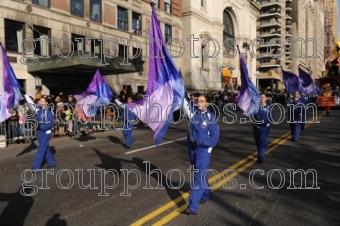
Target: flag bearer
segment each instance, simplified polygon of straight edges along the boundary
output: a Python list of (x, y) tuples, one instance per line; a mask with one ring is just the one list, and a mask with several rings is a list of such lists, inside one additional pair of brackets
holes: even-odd
[(212, 149), (217, 143), (219, 139), (219, 128), (213, 113), (207, 110), (208, 100), (207, 95), (202, 94), (197, 97), (197, 108), (193, 109), (193, 117), (189, 127), (189, 134), (187, 140), (188, 148), (188, 152), (191, 164), (194, 166), (194, 180), (192, 184), (192, 188), (190, 194), (188, 206), (185, 212), (190, 215), (196, 215), (198, 212), (198, 207), (199, 203), (203, 204), (212, 197), (210, 186), (208, 182), (208, 170), (210, 166), (210, 161)]
[(301, 118), (301, 113), (304, 112), (304, 106), (303, 101), (300, 96), (300, 92), (298, 91), (297, 90), (294, 94), (294, 97), (291, 99), (290, 104), (294, 105), (292, 106), (290, 106), (289, 113), (290, 118), (289, 119), (290, 123), (291, 135), (291, 140), (295, 142), (299, 140), (300, 131), (302, 116)]
[(54, 167), (56, 166), (56, 162), (51, 151), (49, 147), (49, 143), (52, 135), (52, 130), (54, 126), (54, 116), (50, 108), (47, 108), (48, 100), (47, 102), (46, 97), (42, 97), (39, 101), (38, 103), (39, 105), (36, 114), (36, 119), (38, 124), (37, 133), (39, 145), (37, 153), (32, 165), (32, 169), (36, 172), (38, 172), (41, 168), (43, 160), (45, 159), (49, 167)]
[[(136, 118), (136, 116), (132, 111), (128, 109), (128, 106), (125, 106), (124, 111), (124, 118), (123, 133), (126, 140), (126, 149), (130, 149), (131, 145), (133, 144), (135, 140), (132, 136), (133, 129), (134, 125), (134, 122)], [(129, 103), (133, 102), (133, 98), (132, 96), (128, 96), (127, 99), (127, 103)]]
[(260, 104), (259, 109), (255, 115), (254, 113), (253, 122), (253, 126), (254, 136), (256, 143), (258, 154), (257, 162), (261, 164), (264, 160), (265, 154), (267, 149), (269, 130), (270, 132), (270, 124), (273, 120), (273, 115), (272, 108), (269, 107), (267, 103), (267, 96), (264, 92), (260, 94), (261, 99), (261, 103)]

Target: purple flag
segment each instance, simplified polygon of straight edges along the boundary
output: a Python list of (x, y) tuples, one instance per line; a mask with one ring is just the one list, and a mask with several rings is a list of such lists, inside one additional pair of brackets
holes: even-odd
[(243, 110), (245, 115), (249, 117), (252, 113), (256, 113), (257, 108), (255, 108), (260, 102), (260, 96), (258, 91), (256, 87), (252, 82), (249, 77), (248, 70), (243, 58), (240, 53), (239, 47), (238, 46), (238, 50), (240, 57), (240, 66), (241, 82), (241, 86), (237, 96), (236, 102), (239, 107)]
[(316, 86), (310, 74), (309, 74), (303, 70), (299, 68), (298, 70), (299, 72), (299, 79), (301, 87), (302, 94), (303, 93), (305, 93), (309, 95), (314, 95), (316, 92)]
[[(103, 104), (106, 105), (110, 103), (113, 96), (112, 92), (100, 73), (99, 69), (98, 68), (93, 78), (86, 91), (86, 92), (74, 95), (77, 101), (77, 104), (82, 104), (82, 107), (84, 112), (87, 117), (94, 117), (99, 107), (99, 105)], [(92, 104), (98, 107), (93, 107), (89, 108), (88, 104)]]
[(0, 117), (0, 122), (2, 122), (8, 119), (12, 114), (12, 109), (15, 105), (19, 103), (19, 102), (22, 97), (20, 84), (18, 82), (14, 72), (9, 62), (4, 46), (0, 43), (2, 54), (3, 79), (3, 89), (1, 98)]
[(178, 110), (183, 104), (184, 94), (184, 84), (181, 76), (167, 48), (158, 23), (156, 12), (152, 5), (152, 17), (150, 29), (150, 49), (149, 68), (146, 95), (149, 96), (141, 101), (135, 102), (129, 106), (133, 113), (149, 126), (154, 132), (154, 139), (156, 144), (158, 146), (169, 127), (174, 111)]
[(282, 69), (283, 78), (286, 89), (288, 94), (292, 94), (297, 91), (301, 91), (301, 88), (299, 79), (297, 75), (289, 71), (284, 71), (286, 70)]

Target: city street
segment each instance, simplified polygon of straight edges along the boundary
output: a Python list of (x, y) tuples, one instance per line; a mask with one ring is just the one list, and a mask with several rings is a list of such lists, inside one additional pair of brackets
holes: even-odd
[[(340, 127), (340, 110), (333, 110), (327, 116), (321, 109), (317, 113), (319, 123), (306, 123), (305, 131), (301, 131), (299, 142), (291, 142), (290, 131), (287, 116), (282, 123), (271, 126), (266, 157), (263, 163), (256, 163), (257, 152), (253, 135), (252, 123), (248, 120), (243, 124), (242, 113), (238, 110), (236, 123), (228, 124), (223, 122), (223, 116), (228, 122), (233, 119), (223, 114), (219, 119), (220, 140), (212, 152), (209, 179), (213, 192), (213, 198), (200, 206), (198, 216), (186, 216), (182, 211), (186, 208), (190, 190), (191, 174), (186, 140), (187, 132), (187, 125), (185, 121), (178, 125), (171, 125), (159, 147), (154, 147), (153, 132), (146, 125), (134, 130), (133, 135), (136, 141), (130, 149), (125, 149), (125, 141), (122, 131), (105, 131), (73, 138), (66, 137), (52, 138), (50, 145), (58, 166), (51, 169), (44, 166), (45, 171), (34, 174), (24, 171), (30, 168), (38, 148), (33, 144), (12, 144), (0, 151), (0, 225), (61, 225), (99, 225), (103, 226), (126, 225), (237, 225), (306, 225), (310, 226), (337, 225), (340, 221), (340, 151), (339, 147)], [(274, 119), (278, 120), (280, 113), (276, 110)], [(307, 120), (313, 119), (312, 113), (308, 112)], [(302, 172), (308, 171), (306, 178)]]

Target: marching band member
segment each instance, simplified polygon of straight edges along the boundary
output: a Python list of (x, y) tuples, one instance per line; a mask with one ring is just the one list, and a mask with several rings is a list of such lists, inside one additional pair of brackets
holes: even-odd
[(188, 148), (188, 152), (191, 164), (198, 171), (194, 173), (194, 180), (190, 194), (188, 206), (185, 212), (190, 215), (196, 215), (198, 212), (198, 207), (199, 203), (203, 204), (208, 200), (212, 198), (212, 195), (208, 181), (208, 174), (205, 170), (209, 169), (212, 148), (216, 145), (219, 139), (219, 128), (217, 122), (213, 122), (216, 120), (214, 116), (207, 108), (208, 103), (208, 99), (206, 95), (202, 94), (197, 97), (197, 108), (193, 109), (193, 115), (192, 119), (194, 123), (191, 122), (189, 128), (189, 134), (187, 140)]
[(36, 119), (38, 124), (37, 133), (37, 134), (39, 145), (37, 153), (32, 165), (32, 170), (38, 173), (41, 168), (43, 160), (45, 159), (49, 167), (54, 167), (57, 165), (53, 155), (49, 147), (49, 143), (52, 135), (52, 130), (54, 126), (54, 116), (50, 108), (47, 108), (48, 100), (47, 102), (46, 97), (42, 97), (39, 101), (38, 104), (42, 106), (41, 107), (39, 106), (36, 113)]
[[(126, 149), (130, 149), (131, 145), (135, 142), (135, 140), (132, 136), (134, 124), (133, 125), (135, 118), (136, 120), (136, 116), (130, 109), (129, 111), (127, 104), (124, 109), (124, 125), (126, 122), (128, 129), (124, 129), (123, 128), (123, 133), (126, 140)], [(127, 99), (127, 103), (129, 103), (133, 102), (133, 100), (132, 96), (128, 96)], [(125, 128), (125, 126), (123, 127)]]
[(303, 106), (303, 101), (300, 96), (300, 92), (298, 91), (297, 90), (294, 94), (294, 96), (289, 103), (293, 105), (293, 108), (290, 108), (289, 112), (290, 114), (290, 121), (293, 123), (290, 123), (291, 135), (292, 141), (296, 141), (295, 142), (299, 140), (300, 131), (301, 123), (300, 123), (302, 119), (301, 112), (303, 112), (304, 104)]
[(270, 132), (270, 121), (273, 120), (273, 113), (272, 111), (267, 104), (267, 96), (264, 92), (260, 94), (261, 98), (261, 104), (260, 104), (258, 112), (254, 115), (254, 119), (257, 120), (253, 122), (253, 126), (254, 136), (256, 143), (258, 154), (257, 162), (261, 164), (264, 160), (265, 154), (267, 149), (269, 130)]

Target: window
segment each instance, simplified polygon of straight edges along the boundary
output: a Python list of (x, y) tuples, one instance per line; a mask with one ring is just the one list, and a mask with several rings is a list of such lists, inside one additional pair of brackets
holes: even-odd
[(171, 0), (164, 0), (164, 11), (168, 13), (171, 13), (171, 7), (172, 3), (171, 5)]
[(45, 7), (49, 7), (50, 4), (48, 3), (50, 3), (49, 0), (32, 0), (32, 3), (37, 5)]
[(171, 40), (172, 32), (172, 27), (169, 25), (165, 25), (165, 42), (167, 43)]
[(233, 54), (230, 52), (235, 50), (234, 49), (233, 43), (235, 39), (234, 32), (234, 28), (232, 19), (228, 11), (226, 10), (224, 10), (223, 15), (223, 23), (224, 27), (223, 34), (223, 45), (226, 52), (225, 56), (228, 55)]
[(159, 8), (159, 0), (152, 0), (152, 2), (156, 5), (153, 7), (158, 8)]
[(144, 86), (138, 86), (137, 89), (138, 89), (138, 93), (143, 94), (144, 94), (145, 90), (144, 91)]
[(206, 6), (206, 0), (201, 0), (201, 7), (205, 8)]
[[(142, 49), (140, 49), (133, 47), (133, 56), (135, 56), (134, 60), (135, 59), (138, 60), (142, 60)], [(137, 57), (138, 49), (139, 50), (139, 54)]]
[[(99, 54), (100, 56), (101, 52), (101, 41), (100, 41), (97, 39), (89, 39), (91, 47), (91, 53)], [(92, 57), (92, 54), (91, 55)]]
[(101, 20), (101, 0), (90, 0), (90, 10), (91, 20), (100, 22)]
[[(85, 37), (83, 36), (81, 36), (73, 34), (72, 33), (71, 38), (73, 45), (73, 47), (75, 52), (79, 50), (80, 51), (85, 50)], [(76, 40), (77, 39), (79, 40)]]
[(84, 6), (83, 0), (71, 0), (71, 14), (76, 16), (83, 17), (83, 4)]
[(141, 34), (141, 15), (137, 13), (133, 12), (132, 15), (132, 33), (137, 34)]
[(128, 30), (128, 13), (127, 9), (126, 9), (119, 7), (118, 8), (118, 28), (122, 30)]
[(50, 29), (42, 27), (37, 26), (33, 26), (33, 38), (36, 39), (35, 42), (36, 47), (34, 50), (34, 54), (40, 55), (43, 56), (50, 56), (51, 44), (49, 41), (50, 35)]
[(119, 51), (118, 55), (119, 57), (123, 57), (125, 56), (123, 55), (128, 56), (128, 48), (127, 47), (129, 46), (125, 45), (119, 44)]
[(10, 51), (19, 52), (21, 53), (23, 49), (22, 48), (22, 42), (24, 38), (24, 30), (25, 24), (20, 22), (9, 20), (5, 19), (5, 44), (6, 50)]

